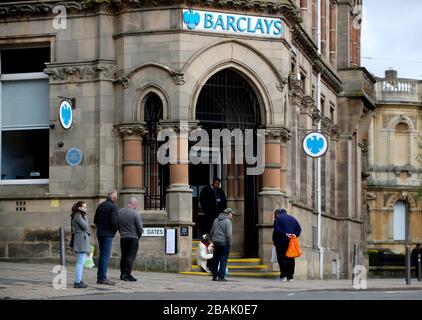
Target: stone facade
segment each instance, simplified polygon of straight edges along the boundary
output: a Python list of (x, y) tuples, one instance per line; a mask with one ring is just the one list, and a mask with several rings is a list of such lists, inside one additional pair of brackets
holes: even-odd
[[(228, 68), (242, 75), (254, 90), (260, 104), (261, 124), (265, 129), (266, 166), (264, 174), (260, 176), (256, 217), (258, 256), (270, 264), (274, 208), (284, 207), (299, 220), (303, 228), (301, 243), (305, 255), (297, 261), (296, 275), (300, 278), (315, 278), (319, 276), (319, 252), (314, 241), (317, 222), (315, 191), (315, 161), (302, 154), (302, 140), (306, 133), (316, 129), (317, 121), (321, 121), (323, 131), (329, 139), (330, 149), (322, 160), (322, 246), (324, 250), (324, 277), (350, 277), (353, 243), (364, 243), (364, 222), (366, 218), (366, 196), (361, 175), (363, 142), (374, 107), (373, 90), (374, 79), (358, 65), (360, 33), (353, 26), (352, 9), (356, 1), (322, 1), (323, 45), (321, 56), (317, 53), (316, 40), (315, 1), (284, 1), (206, 1), (199, 3), (188, 1), (109, 1), (102, 4), (91, 1), (69, 1), (64, 4), (67, 10), (67, 29), (53, 29), (54, 7), (59, 1), (0, 3), (0, 48), (14, 45), (47, 44), (51, 47), (51, 59), (44, 72), (49, 76), (50, 121), (55, 129), (50, 129), (49, 182), (41, 185), (0, 185), (0, 252), (5, 259), (56, 257), (58, 249), (56, 231), (59, 226), (69, 226), (69, 211), (73, 202), (80, 199), (87, 200), (91, 221), (96, 207), (110, 189), (115, 188), (119, 191), (119, 206), (123, 206), (130, 196), (135, 195), (143, 205), (145, 200), (142, 142), (148, 132), (145, 121), (145, 100), (152, 92), (161, 99), (163, 110), (160, 128), (172, 127), (179, 133), (173, 142), (179, 146), (177, 161), (169, 165), (169, 185), (166, 191), (166, 207), (162, 210), (140, 210), (145, 226), (177, 228), (177, 255), (166, 255), (164, 237), (142, 238), (137, 263), (145, 270), (183, 271), (190, 270), (193, 227), (192, 210), (192, 192), (189, 181), (188, 142), (183, 130), (189, 131), (197, 126), (196, 103), (202, 88), (211, 75)], [(195, 9), (239, 14), (281, 18), (285, 29), (280, 39), (272, 39), (188, 30), (183, 29), (182, 9)], [(243, 167), (229, 167), (222, 183), (231, 205), (236, 208), (233, 249), (244, 255), (245, 217), (248, 213), (243, 202), (245, 174)], [(58, 123), (58, 107), (60, 96), (75, 98), (77, 102), (72, 130), (63, 130)], [(67, 166), (64, 152), (74, 145), (84, 152), (83, 164), (76, 167)], [(316, 73), (322, 73), (322, 113), (316, 109)], [(119, 242), (116, 236), (112, 256), (119, 257)], [(189, 237), (180, 236), (180, 226), (189, 227)], [(24, 203), (25, 212), (18, 209), (20, 202)]]
[(405, 226), (404, 216), (397, 212), (397, 203), (403, 200), (408, 203), (409, 225), (409, 238), (411, 247), (422, 240), (422, 201), (421, 197), (422, 183), (421, 143), (422, 113), (422, 81), (398, 78), (396, 70), (387, 70), (384, 78), (377, 79), (376, 88), (377, 110), (373, 117), (367, 139), (368, 151), (368, 191), (370, 195), (369, 207), (370, 211), (370, 232), (368, 236), (368, 249), (389, 249), (396, 253), (405, 254), (404, 230)]

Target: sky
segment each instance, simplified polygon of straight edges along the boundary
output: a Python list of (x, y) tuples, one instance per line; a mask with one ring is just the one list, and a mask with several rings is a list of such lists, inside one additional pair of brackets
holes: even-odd
[(398, 71), (398, 78), (405, 78), (422, 79), (422, 0), (363, 0), (361, 56), (362, 56), (361, 63), (371, 73), (379, 77), (384, 77), (385, 70), (392, 68)]

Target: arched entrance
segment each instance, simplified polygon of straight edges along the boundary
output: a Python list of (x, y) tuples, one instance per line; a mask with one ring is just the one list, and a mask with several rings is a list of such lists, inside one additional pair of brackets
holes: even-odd
[[(246, 175), (245, 161), (241, 164), (235, 164), (233, 160), (230, 164), (208, 164), (190, 165), (189, 174), (190, 185), (193, 189), (193, 220), (196, 225), (194, 229), (194, 237), (199, 237), (201, 233), (206, 232), (201, 227), (204, 217), (198, 201), (201, 189), (210, 184), (213, 178), (221, 178), (223, 188), (227, 198), (227, 206), (234, 208), (240, 216), (234, 218), (239, 222), (233, 229), (234, 249), (239, 250), (247, 257), (258, 257), (258, 231), (256, 225), (258, 221), (258, 199), (259, 181), (258, 176)], [(226, 68), (211, 76), (202, 88), (197, 100), (196, 111), (196, 118), (202, 128), (206, 129), (211, 139), (213, 129), (241, 129), (243, 133), (245, 129), (257, 129), (261, 123), (261, 112), (258, 98), (255, 91), (246, 79), (234, 69)], [(210, 148), (209, 157), (216, 156)], [(256, 149), (256, 138), (253, 143)], [(234, 157), (234, 149), (231, 156)]]

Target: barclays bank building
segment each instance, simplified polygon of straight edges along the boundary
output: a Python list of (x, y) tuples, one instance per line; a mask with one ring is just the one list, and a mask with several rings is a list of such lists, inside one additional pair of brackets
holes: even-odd
[[(139, 212), (148, 231), (141, 240), (136, 266), (140, 270), (195, 273), (193, 249), (203, 229), (204, 214), (198, 200), (199, 192), (215, 177), (221, 178), (228, 205), (236, 210), (233, 220), (232, 274), (275, 277), (279, 266), (271, 261), (273, 214), (275, 208), (285, 208), (302, 224), (303, 234), (299, 239), (304, 253), (296, 262), (296, 277), (306, 279), (319, 278), (322, 266), (324, 277), (351, 277), (353, 244), (362, 244), (361, 263), (366, 264), (365, 243), (367, 211), (365, 182), (366, 136), (375, 105), (373, 91), (375, 80), (360, 64), (360, 29), (355, 26), (354, 7), (361, 4), (359, 0), (322, 0), (319, 20), (315, 0), (235, 1), (148, 0), (18, 1), (0, 2), (0, 260), (58, 262), (58, 227), (65, 227), (70, 232), (70, 207), (78, 200), (86, 200), (91, 222), (97, 206), (112, 188), (119, 192), (118, 206), (122, 208), (133, 195), (140, 201)], [(193, 144), (190, 133), (200, 128), (209, 134), (216, 129), (262, 132), (261, 140), (254, 136), (252, 150), (264, 149), (263, 171), (258, 174), (249, 174), (251, 163), (228, 162), (193, 163), (189, 156)], [(304, 154), (302, 142), (307, 133), (317, 130), (318, 123), (330, 146), (321, 159), (321, 211), (317, 210), (316, 160)], [(166, 164), (157, 160), (157, 153), (165, 141), (177, 148), (176, 158)], [(118, 233), (114, 242), (112, 263), (118, 265), (120, 252)], [(210, 144), (203, 153), (218, 159), (223, 151)], [(169, 140), (159, 141), (162, 129), (170, 129), (176, 134)], [(231, 159), (239, 152), (233, 145)], [(318, 34), (322, 39), (318, 51)]]

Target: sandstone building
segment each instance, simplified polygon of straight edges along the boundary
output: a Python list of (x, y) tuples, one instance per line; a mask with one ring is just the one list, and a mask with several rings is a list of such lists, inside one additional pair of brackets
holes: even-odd
[[(91, 221), (96, 206), (113, 187), (119, 191), (119, 205), (123, 206), (130, 196), (135, 195), (141, 203), (141, 213), (146, 227), (176, 229), (176, 254), (166, 254), (166, 236), (143, 237), (137, 263), (146, 270), (185, 271), (191, 268), (192, 239), (198, 236), (201, 214), (197, 199), (200, 190), (215, 176), (221, 176), (229, 206), (236, 208), (233, 250), (245, 257), (258, 257), (269, 264), (274, 208), (284, 207), (300, 221), (303, 231), (301, 242), (304, 253), (297, 261), (296, 276), (304, 278), (319, 277), (319, 253), (316, 241), (317, 218), (315, 192), (315, 160), (305, 156), (302, 150), (302, 140), (306, 133), (315, 130), (318, 120), (330, 144), (329, 150), (322, 160), (322, 245), (324, 252), (324, 273), (326, 277), (347, 277), (351, 275), (353, 243), (361, 243), (364, 251), (367, 204), (361, 173), (363, 144), (375, 108), (374, 79), (360, 64), (359, 0), (321, 0), (321, 56), (317, 50), (317, 0), (231, 1), (187, 1), (181, 0), (147, 1), (112, 0), (106, 1), (42, 1), (1, 1), (0, 6), (0, 108), (1, 112), (0, 257), (7, 260), (58, 258), (57, 230), (60, 225), (68, 227), (71, 204), (81, 199), (87, 201)], [(194, 165), (188, 161), (189, 142), (185, 133), (198, 127), (208, 130), (215, 128), (265, 129), (265, 172), (258, 176), (248, 175), (244, 164)], [(164, 166), (156, 162), (157, 136), (161, 128), (173, 128), (179, 135), (172, 143), (179, 147), (177, 161)], [(67, 97), (73, 105), (73, 121), (70, 129), (64, 129), (59, 120), (59, 104)], [(316, 109), (317, 73), (321, 73), (321, 113)], [(112, 254), (119, 255), (118, 236)], [(71, 148), (78, 148), (82, 153), (71, 153)]]

